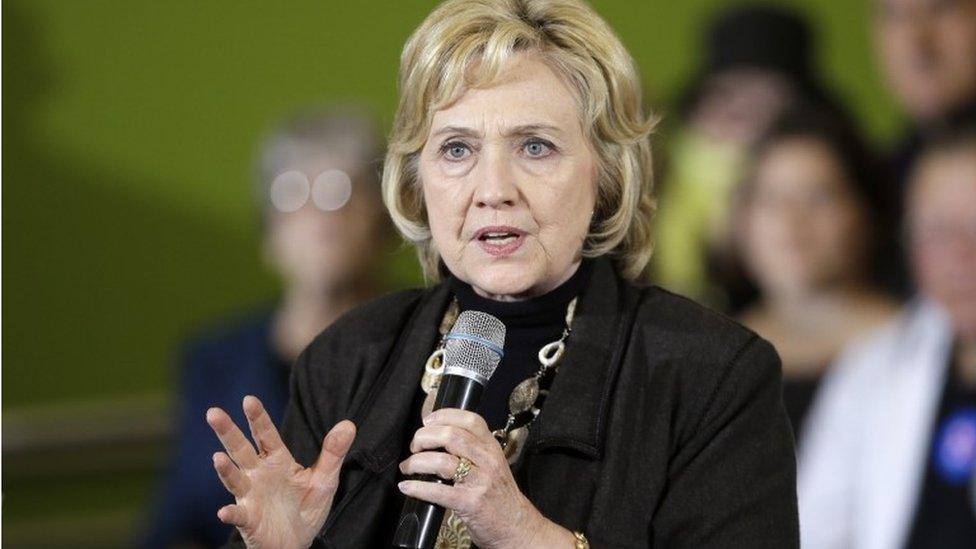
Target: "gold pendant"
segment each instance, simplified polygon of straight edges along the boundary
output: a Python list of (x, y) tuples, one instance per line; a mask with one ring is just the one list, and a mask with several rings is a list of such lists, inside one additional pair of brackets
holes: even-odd
[(528, 435), (528, 430), (527, 426), (521, 426), (508, 433), (506, 437), (506, 443), (504, 449), (504, 453), (509, 464), (513, 464), (518, 458), (526, 442)]
[(469, 549), (472, 544), (470, 536), (464, 523), (449, 509), (446, 514), (439, 531), (437, 540), (435, 544), (435, 549)]
[(444, 369), (443, 359), (444, 355), (444, 349), (437, 349), (431, 354), (426, 363), (423, 376), (421, 382), (421, 386), (425, 393), (429, 394), (436, 391), (443, 373)]
[(522, 381), (512, 392), (509, 398), (509, 408), (512, 414), (518, 414), (530, 410), (536, 401), (539, 395), (539, 385), (537, 377), (532, 377)]

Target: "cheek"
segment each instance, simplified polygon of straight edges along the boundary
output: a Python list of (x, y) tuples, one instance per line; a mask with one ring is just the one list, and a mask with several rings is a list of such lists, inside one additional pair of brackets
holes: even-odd
[(860, 245), (864, 238), (863, 230), (860, 223), (859, 216), (853, 208), (838, 207), (829, 209), (814, 218), (814, 225), (817, 242), (822, 253), (840, 257), (846, 259), (859, 252)]
[(917, 247), (913, 249), (911, 257), (912, 261), (912, 265), (920, 286), (930, 292), (941, 287), (940, 279), (942, 260), (941, 255), (936, 249), (922, 245), (921, 250)]
[(757, 213), (749, 216), (743, 224), (744, 233), (743, 242), (747, 259), (752, 262), (762, 262), (764, 258), (774, 255), (775, 247), (772, 245), (775, 239), (771, 237), (775, 234), (776, 226), (768, 216)]
[(465, 219), (464, 209), (458, 205), (458, 197), (446, 190), (435, 185), (424, 185), (424, 199), (428, 222), (434, 247), (440, 254), (449, 267), (454, 267), (454, 258), (459, 254), (458, 249), (462, 246), (460, 235)]
[(764, 251), (774, 251), (784, 239), (789, 236), (789, 220), (785, 218), (784, 214), (770, 210), (759, 210), (753, 215), (748, 223), (747, 228), (750, 243), (760, 255)]
[(426, 209), (431, 235), (437, 248), (442, 250), (453, 240), (452, 236), (455, 232), (453, 224), (453, 216), (450, 212), (439, 209), (441, 205), (428, 202)]
[(542, 176), (533, 176), (522, 189), (533, 217), (543, 230), (559, 231), (564, 238), (578, 238), (587, 234), (595, 203), (595, 184), (592, 179), (587, 179), (585, 174), (593, 174), (590, 162), (566, 162)]
[(549, 221), (548, 225), (555, 231), (558, 231), (558, 237), (563, 240), (578, 244), (585, 238), (589, 231), (592, 215), (595, 205), (595, 201), (590, 193), (579, 187), (575, 189), (551, 198), (546, 208), (546, 217)]

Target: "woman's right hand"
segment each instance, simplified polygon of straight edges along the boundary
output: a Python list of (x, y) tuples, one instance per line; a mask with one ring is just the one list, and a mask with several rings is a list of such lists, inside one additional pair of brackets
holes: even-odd
[(226, 451), (213, 454), (214, 466), (223, 484), (236, 497), (236, 503), (222, 507), (216, 514), (222, 522), (236, 526), (248, 548), (308, 548), (328, 517), (338, 485), (340, 468), (355, 436), (355, 425), (347, 420), (337, 423), (324, 438), (320, 454), (315, 464), (307, 468), (296, 462), (286, 447), (259, 399), (253, 396), (246, 396), (242, 405), (258, 450), (256, 450), (223, 409), (210, 407), (206, 415), (207, 422), (217, 435)]

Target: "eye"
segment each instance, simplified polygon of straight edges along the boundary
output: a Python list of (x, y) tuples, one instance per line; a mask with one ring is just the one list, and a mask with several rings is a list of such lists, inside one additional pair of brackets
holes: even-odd
[(463, 160), (465, 158), (470, 154), (471, 150), (467, 144), (459, 141), (451, 141), (442, 145), (440, 149), (441, 154), (447, 159), (453, 161)]
[(533, 158), (544, 158), (553, 152), (554, 146), (549, 142), (539, 139), (532, 139), (523, 143), (523, 150), (528, 157)]

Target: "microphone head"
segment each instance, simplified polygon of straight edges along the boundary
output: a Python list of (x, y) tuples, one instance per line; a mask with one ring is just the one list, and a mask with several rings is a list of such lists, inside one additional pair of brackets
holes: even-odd
[(458, 317), (451, 330), (445, 337), (444, 375), (458, 375), (472, 379), (484, 385), (491, 378), (503, 355), (506, 328), (501, 321), (492, 315), (478, 311), (463, 311)]

